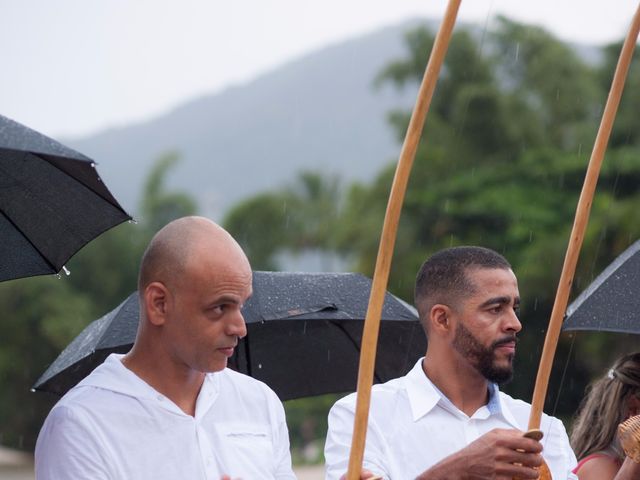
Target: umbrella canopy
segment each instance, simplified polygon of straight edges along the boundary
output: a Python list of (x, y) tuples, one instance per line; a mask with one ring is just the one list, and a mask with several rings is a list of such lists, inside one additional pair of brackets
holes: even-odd
[[(353, 391), (356, 385), (361, 337), (372, 281), (363, 275), (351, 273), (317, 273), (253, 272), (253, 295), (242, 309), (247, 326), (247, 336), (241, 340), (229, 363), (229, 367), (265, 382), (284, 400), (327, 393)], [(87, 375), (111, 353), (125, 353), (131, 348), (136, 334), (139, 310), (138, 295), (134, 292), (114, 310), (89, 325), (60, 355), (34, 385), (34, 389), (62, 395)], [(406, 374), (426, 349), (426, 339), (414, 308), (387, 292), (382, 314), (375, 377), (377, 383)]]
[(613, 261), (576, 299), (567, 309), (567, 315), (563, 325), (563, 330), (590, 330), (640, 334), (640, 239), (632, 245)]
[(130, 218), (111, 194), (100, 178), (92, 161), (88, 158), (43, 135), (0, 115), (0, 281), (18, 278), (59, 272), (67, 260), (88, 242), (108, 229)]

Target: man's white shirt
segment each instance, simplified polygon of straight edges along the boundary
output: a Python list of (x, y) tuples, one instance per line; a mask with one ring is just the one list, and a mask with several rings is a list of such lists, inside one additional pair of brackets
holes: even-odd
[(207, 375), (197, 399), (195, 416), (186, 415), (178, 406), (147, 384), (122, 364), (120, 355), (111, 354), (102, 365), (75, 387), (54, 406), (41, 430), (36, 447), (36, 479), (41, 480), (83, 479), (100, 480), (177, 480), (219, 480), (223, 474), (242, 479), (295, 479), (291, 466), (288, 432), (282, 405), (276, 395), (263, 383), (228, 369)]
[[(363, 467), (392, 480), (407, 480), (415, 478), (424, 471), (446, 457), (460, 450), (484, 434), (496, 428), (527, 430), (531, 405), (499, 391), (496, 385), (491, 386), (489, 403), (479, 409), (470, 417), (458, 409), (436, 388), (423, 371), (421, 358), (407, 375), (373, 387), (369, 415)], [(352, 394), (336, 402), (329, 414), (329, 429), (325, 446), (326, 480), (336, 480), (347, 471), (352, 434), (356, 399), (356, 395)], [(544, 414), (540, 425), (545, 437), (541, 440), (544, 458), (552, 473), (554, 480), (578, 479), (571, 471), (576, 465), (576, 458), (570, 446), (562, 421)]]

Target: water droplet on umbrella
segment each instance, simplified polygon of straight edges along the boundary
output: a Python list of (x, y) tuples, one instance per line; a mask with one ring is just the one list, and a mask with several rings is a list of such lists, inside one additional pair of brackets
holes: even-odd
[(63, 267), (62, 268), (65, 274), (65, 275), (69, 276), (70, 275), (70, 271), (66, 268), (67, 267), (63, 265)]
[(262, 364), (258, 364), (258, 369), (261, 369), (262, 368)]
[(135, 219), (131, 219), (127, 221), (129, 222), (127, 223), (137, 225), (138, 223), (139, 222)]

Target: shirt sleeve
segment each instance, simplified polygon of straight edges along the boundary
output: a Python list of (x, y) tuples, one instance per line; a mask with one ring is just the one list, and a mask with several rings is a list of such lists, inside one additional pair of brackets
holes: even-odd
[(571, 447), (566, 430), (563, 424), (558, 418), (548, 417), (550, 421), (548, 431), (543, 430), (546, 438), (546, 442), (544, 436), (542, 441), (544, 449), (543, 454), (549, 466), (555, 466), (552, 472), (554, 479), (567, 480), (578, 480), (578, 476), (572, 472), (578, 464), (574, 453)]
[(566, 470), (567, 480), (578, 480), (578, 476), (573, 472), (577, 465), (577, 460), (570, 444), (568, 436), (565, 428), (561, 421), (557, 420), (562, 430), (562, 440), (564, 445), (564, 449), (566, 461)]
[[(339, 401), (331, 408), (328, 418), (328, 431), (325, 446), (326, 480), (338, 480), (347, 472), (351, 447), (355, 414), (355, 408), (347, 398)], [(390, 474), (384, 466), (384, 458), (382, 452), (384, 448), (377, 430), (370, 417), (367, 434), (363, 463), (363, 468), (367, 469), (378, 475), (382, 475), (385, 479), (390, 478)]]
[(107, 463), (103, 457), (94, 437), (90, 434), (90, 430), (79, 413), (65, 406), (58, 406), (53, 409), (47, 418), (38, 437), (35, 452), (35, 475), (37, 480), (109, 480), (110, 478), (106, 467)]

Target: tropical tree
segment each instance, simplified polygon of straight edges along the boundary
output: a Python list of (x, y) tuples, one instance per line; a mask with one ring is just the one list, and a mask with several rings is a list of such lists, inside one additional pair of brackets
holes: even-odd
[(342, 191), (338, 178), (315, 172), (304, 171), (298, 174), (294, 182), (283, 187), (281, 191), (261, 193), (246, 200), (233, 207), (224, 217), (223, 225), (242, 245), (250, 260), (254, 269), (276, 270), (280, 268), (279, 258), (283, 255), (302, 255), (309, 252), (323, 252), (327, 255), (338, 252), (336, 239), (340, 225), (340, 211), (342, 203)]

